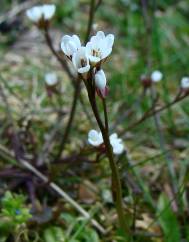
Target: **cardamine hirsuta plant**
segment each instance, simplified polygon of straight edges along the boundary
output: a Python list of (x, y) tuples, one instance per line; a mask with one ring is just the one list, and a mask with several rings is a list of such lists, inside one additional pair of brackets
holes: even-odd
[[(44, 5), (35, 7), (27, 11), (27, 15), (31, 21), (35, 24), (43, 31), (48, 44), (52, 52), (63, 65), (64, 67), (68, 68), (67, 62), (71, 62), (76, 74), (73, 86), (75, 87), (74, 104), (79, 96), (81, 83), (83, 83), (87, 91), (89, 102), (97, 123), (99, 131), (91, 129), (88, 134), (88, 143), (96, 148), (96, 152), (105, 153), (108, 158), (111, 171), (112, 189), (112, 193), (116, 208), (120, 227), (129, 240), (130, 236), (130, 230), (129, 223), (124, 211), (122, 199), (122, 191), (119, 171), (116, 162), (115, 156), (122, 154), (125, 150), (125, 149), (122, 139), (118, 137), (117, 133), (110, 134), (109, 126), (108, 113), (106, 103), (106, 99), (108, 98), (109, 88), (111, 89), (111, 84), (107, 83), (106, 75), (103, 69), (104, 66), (109, 59), (112, 52), (114, 41), (114, 34), (106, 34), (102, 31), (98, 31), (95, 35), (90, 36), (90, 24), (86, 39), (83, 44), (78, 35), (63, 35), (61, 42), (61, 50), (66, 57), (67, 60), (63, 60), (60, 54), (55, 52), (48, 32), (50, 21), (55, 12), (55, 5)], [(141, 82), (145, 90), (153, 88), (154, 84), (160, 81), (163, 77), (162, 73), (157, 70), (152, 73), (151, 76), (141, 76)], [(73, 120), (73, 115), (75, 111), (75, 104), (71, 110), (71, 114), (66, 131), (65, 131), (60, 149), (56, 157), (57, 158), (61, 156), (63, 150), (71, 128), (71, 124)], [(171, 105), (184, 97), (188, 94), (188, 80), (186, 76), (181, 82), (181, 88), (174, 101), (167, 106)], [(143, 121), (147, 116), (155, 114), (158, 111), (152, 107), (138, 123)], [(99, 100), (103, 108), (104, 117), (101, 117), (99, 110)]]
[[(80, 39), (77, 35), (68, 36), (70, 35), (63, 35), (61, 42), (61, 49), (67, 58), (68, 61), (71, 61), (77, 75), (76, 85), (83, 82), (87, 90), (89, 101), (98, 125), (100, 132), (93, 130), (89, 131), (88, 136), (88, 142), (93, 146), (97, 147), (97, 152), (104, 152), (108, 157), (112, 174), (112, 192), (118, 215), (120, 226), (123, 230), (129, 232), (128, 222), (126, 223), (122, 201), (122, 192), (118, 169), (114, 158), (114, 154), (117, 155), (121, 154), (124, 150), (124, 146), (122, 141), (116, 133), (109, 135), (109, 124), (106, 103), (106, 99), (108, 96), (108, 87), (105, 73), (103, 70), (103, 66), (106, 62), (112, 51), (114, 40), (114, 35), (112, 34), (105, 35), (103, 31), (98, 31), (95, 36), (91, 36), (89, 41), (83, 46)], [(45, 5), (41, 6), (35, 7), (27, 11), (27, 16), (40, 28), (47, 32), (50, 18), (51, 19), (55, 11), (55, 5)], [(96, 99), (98, 98), (101, 100), (104, 112), (104, 119), (100, 116)]]
[[(142, 92), (141, 97), (137, 97), (136, 101), (133, 106), (120, 115), (120, 117), (115, 117), (115, 121), (113, 127), (110, 122), (108, 115), (111, 111), (107, 107), (107, 100), (112, 89), (111, 82), (109, 82), (104, 70), (107, 63), (110, 60), (113, 48), (116, 48), (115, 35), (110, 33), (106, 34), (102, 30), (94, 32), (92, 28), (95, 12), (98, 7), (95, 5), (95, 1), (91, 0), (90, 12), (86, 34), (84, 40), (80, 39), (79, 34), (69, 35), (65, 33), (59, 41), (59, 49), (55, 49), (50, 33), (50, 26), (56, 10), (56, 6), (51, 4), (46, 4), (32, 7), (26, 11), (27, 17), (41, 32), (52, 54), (60, 64), (63, 70), (67, 73), (74, 91), (71, 97), (72, 101), (71, 106), (67, 114), (68, 118), (65, 124), (61, 138), (57, 143), (57, 147), (53, 151), (53, 155), (50, 156), (48, 150), (55, 139), (58, 128), (53, 130), (51, 139), (45, 143), (40, 154), (35, 156), (31, 163), (25, 154), (20, 136), (11, 114), (11, 109), (5, 95), (2, 84), (0, 87), (0, 93), (7, 109), (7, 116), (13, 131), (11, 137), (13, 152), (9, 152), (4, 148), (0, 148), (11, 159), (15, 159), (28, 171), (27, 175), (31, 173), (42, 181), (80, 212), (86, 219), (90, 220), (91, 224), (95, 227), (104, 235), (107, 233), (106, 229), (100, 224), (81, 206), (59, 186), (43, 173), (43, 168), (48, 169), (45, 162), (48, 157), (50, 161), (48, 165), (55, 163), (61, 159), (68, 161), (72, 160), (73, 156), (66, 156), (65, 148), (68, 141), (72, 139), (71, 133), (74, 121), (74, 117), (77, 112), (76, 107), (79, 101), (86, 112), (85, 105), (82, 98), (82, 89), (87, 93), (87, 100), (96, 123), (90, 126), (90, 130), (85, 132), (85, 142), (96, 156), (96, 161), (100, 157), (106, 157), (111, 171), (111, 189), (113, 201), (116, 209), (117, 219), (119, 223), (120, 234), (123, 235), (124, 241), (129, 242), (134, 241), (133, 237), (134, 226), (131, 220), (130, 212), (123, 200), (121, 172), (119, 168), (119, 158), (124, 157), (129, 163), (129, 152), (125, 146), (123, 138), (124, 134), (143, 122), (150, 117), (154, 117), (158, 128), (157, 114), (169, 108), (189, 95), (189, 76), (183, 77), (177, 94), (174, 99), (163, 106), (157, 106), (158, 97), (159, 98), (156, 87), (164, 77), (163, 73), (159, 70), (149, 71), (148, 73), (141, 75), (141, 86)], [(134, 112), (137, 105), (146, 95), (150, 95), (152, 106), (124, 130), (116, 130), (117, 126), (127, 117), (128, 112)], [(44, 74), (45, 85), (47, 96), (50, 99), (55, 96), (61, 105), (61, 94), (59, 79), (54, 71)], [(79, 151), (76, 150), (75, 160), (83, 159), (83, 154), (79, 158)], [(33, 212), (27, 214), (26, 219), (31, 219)], [(13, 217), (17, 216), (15, 208), (13, 208)], [(85, 112), (86, 116), (90, 119), (90, 113)], [(31, 188), (28, 181), (28, 186), (31, 193)], [(62, 113), (59, 114), (60, 121)], [(27, 130), (28, 123), (25, 126)], [(24, 227), (26, 223), (24, 219)]]

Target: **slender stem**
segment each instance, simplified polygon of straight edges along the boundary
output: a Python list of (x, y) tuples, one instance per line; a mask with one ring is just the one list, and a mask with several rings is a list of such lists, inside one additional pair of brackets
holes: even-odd
[(48, 27), (44, 29), (44, 36), (47, 44), (53, 55), (54, 55), (61, 65), (66, 71), (68, 75), (72, 81), (72, 84), (75, 85), (74, 81), (72, 80), (74, 80), (74, 76), (71, 72), (68, 66), (66, 61), (62, 58), (54, 48), (53, 43), (52, 45), (52, 40), (49, 33)]
[(59, 159), (61, 155), (63, 150), (64, 150), (65, 145), (69, 136), (74, 118), (74, 116), (76, 108), (77, 100), (80, 93), (80, 82), (81, 81), (77, 80), (76, 85), (74, 92), (74, 96), (73, 98), (71, 110), (67, 123), (64, 134), (63, 135), (60, 145), (57, 155), (56, 155), (54, 160), (58, 160)]
[(98, 1), (95, 7), (95, 10), (96, 12), (102, 3), (102, 0), (98, 0)]
[[(100, 129), (101, 130), (105, 146), (106, 146), (106, 153), (109, 160), (109, 162), (112, 174), (112, 192), (113, 198), (115, 203), (118, 216), (119, 222), (120, 227), (125, 234), (125, 235), (130, 236), (129, 226), (126, 222), (124, 214), (124, 210), (122, 200), (122, 191), (120, 179), (118, 169), (116, 163), (115, 163), (113, 154), (112, 149), (109, 138), (109, 133), (108, 126), (104, 126), (100, 117), (96, 102), (95, 95), (95, 91), (90, 88), (90, 87), (86, 85), (86, 87), (88, 91), (88, 95), (91, 106), (97, 122)], [(108, 122), (107, 111), (105, 106), (105, 102), (104, 101), (105, 112), (105, 116), (106, 122), (104, 123)]]
[(107, 151), (107, 156), (109, 157), (110, 165), (112, 172), (112, 190), (114, 201), (115, 201), (119, 219), (120, 226), (125, 232), (129, 233), (129, 227), (125, 220), (124, 211), (122, 200), (122, 190), (120, 178), (118, 169), (116, 164), (114, 160), (112, 149), (110, 142), (109, 135), (108, 114), (107, 111), (106, 102), (104, 98), (103, 98), (102, 102), (103, 102), (104, 115), (105, 119), (105, 127), (104, 134), (103, 136)]
[(102, 100), (104, 113), (105, 123), (106, 130), (109, 134), (109, 127), (108, 120), (108, 116), (107, 112), (106, 101), (104, 97)]
[(151, 109), (150, 107), (150, 112), (148, 111), (139, 119), (124, 130), (124, 133), (134, 128), (145, 121), (147, 119), (158, 113), (163, 111), (179, 102), (180, 101), (184, 99), (188, 96), (187, 92), (186, 94), (177, 96), (172, 102), (168, 103), (165, 105), (157, 109)]
[(95, 0), (91, 0), (90, 7), (89, 17), (87, 31), (86, 33), (85, 44), (88, 42), (89, 37), (91, 33), (93, 23), (95, 12)]

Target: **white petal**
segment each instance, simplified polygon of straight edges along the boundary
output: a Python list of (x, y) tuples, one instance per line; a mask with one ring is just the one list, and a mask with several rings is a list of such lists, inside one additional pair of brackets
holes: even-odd
[(113, 153), (117, 155), (121, 155), (119, 154), (123, 153), (124, 149), (124, 145), (122, 144), (117, 144), (113, 145)]
[(78, 49), (78, 54), (80, 57), (81, 58), (86, 58), (87, 56), (87, 52), (86, 47), (82, 47)]
[(73, 65), (77, 71), (80, 61), (79, 57), (76, 51), (74, 54), (73, 52), (72, 61)]
[(97, 36), (93, 36), (90, 41), (90, 42), (92, 46), (92, 50), (98, 50), (100, 48), (100, 44), (102, 40), (103, 39), (98, 38)]
[(100, 57), (98, 57), (90, 55), (89, 58), (90, 62), (92, 63), (96, 63), (100, 62), (101, 58), (100, 60)]
[(87, 53), (91, 53), (91, 51), (93, 47), (92, 42), (88, 42), (86, 45), (86, 49)]
[(66, 51), (68, 56), (72, 56), (74, 52), (78, 51), (77, 50), (77, 47), (75, 43), (73, 41), (69, 41), (66, 46)]
[(41, 8), (40, 6), (36, 6), (26, 11), (27, 18), (28, 17), (32, 22), (36, 22), (35, 23), (39, 21), (42, 16)]
[(112, 48), (114, 41), (114, 35), (113, 34), (109, 34), (106, 36), (106, 40), (107, 48)]
[(105, 38), (105, 35), (103, 31), (98, 31), (96, 35), (97, 37), (97, 38), (101, 39)]
[[(78, 72), (82, 74), (88, 72), (90, 68), (88, 54), (87, 56), (86, 49), (85, 47), (83, 47), (79, 48), (76, 52), (75, 51), (72, 57), (72, 61), (74, 66)], [(85, 66), (82, 66), (82, 61), (84, 61)]]
[(81, 46), (81, 43), (79, 37), (77, 35), (73, 35), (72, 38), (74, 40), (75, 44), (77, 47), (78, 48), (82, 47)]
[(45, 20), (48, 20), (52, 18), (54, 14), (56, 9), (55, 5), (46, 4), (44, 5), (43, 6), (43, 15)]
[(88, 134), (88, 138), (89, 136), (90, 138), (95, 136), (99, 134), (98, 133), (96, 130), (90, 130)]
[(64, 35), (62, 38), (61, 42), (65, 43), (64, 44), (71, 40), (72, 38), (72, 37), (68, 35)]
[(87, 66), (79, 68), (78, 71), (81, 75), (82, 74), (87, 73), (90, 69), (90, 65), (87, 65)]
[(117, 139), (118, 137), (117, 133), (112, 133), (114, 134), (111, 134), (109, 138), (110, 138), (110, 141), (113, 140)]
[(124, 151), (124, 147), (123, 142), (121, 138), (118, 138), (118, 135), (115, 133), (114, 133), (108, 138), (110, 138), (110, 142), (112, 146), (113, 150), (113, 153), (118, 155), (122, 153)]
[(104, 59), (110, 55), (112, 51), (112, 47), (109, 47), (110, 43), (108, 42), (109, 40), (105, 38), (105, 39), (100, 42), (101, 57), (101, 59)]
[(68, 55), (67, 50), (67, 44), (71, 39), (72, 38), (68, 35), (66, 35), (62, 37), (61, 44), (61, 48), (65, 55)]
[(101, 132), (97, 132), (96, 130), (91, 130), (90, 132), (89, 130), (88, 136), (88, 140), (89, 144), (90, 144), (96, 147), (102, 144), (103, 142), (103, 140)]
[(102, 59), (104, 59), (110, 55), (112, 51), (112, 48), (106, 48), (108, 49), (104, 48), (102, 52)]

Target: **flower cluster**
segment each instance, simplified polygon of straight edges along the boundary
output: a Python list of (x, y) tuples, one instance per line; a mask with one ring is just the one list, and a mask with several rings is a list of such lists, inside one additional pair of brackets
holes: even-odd
[[(124, 147), (123, 142), (121, 138), (118, 138), (118, 135), (115, 133), (114, 133), (109, 136), (111, 147), (112, 145), (113, 152), (114, 154), (119, 155), (124, 152)], [(88, 134), (88, 143), (95, 147), (98, 147), (104, 143), (102, 135), (102, 133), (95, 130), (90, 130)]]
[(48, 4), (44, 4), (45, 5), (36, 6), (32, 7), (32, 8), (27, 10), (26, 13), (27, 17), (34, 23), (39, 27), (42, 28), (46, 25), (47, 25), (50, 19), (54, 16), (56, 8), (55, 5)]
[(97, 90), (99, 90), (102, 96), (105, 96), (107, 92), (107, 86), (106, 88), (107, 82), (106, 77), (104, 72), (101, 68), (101, 65), (111, 53), (114, 41), (114, 35), (112, 34), (105, 35), (103, 31), (98, 31), (95, 36), (92, 36), (90, 40), (86, 45), (87, 46), (82, 46), (79, 38), (76, 34), (71, 36), (67, 35), (63, 36), (61, 43), (61, 48), (65, 55), (72, 61), (73, 65), (76, 70), (82, 77), (82, 78), (86, 79), (90, 70), (94, 70), (94, 75), (95, 83)]

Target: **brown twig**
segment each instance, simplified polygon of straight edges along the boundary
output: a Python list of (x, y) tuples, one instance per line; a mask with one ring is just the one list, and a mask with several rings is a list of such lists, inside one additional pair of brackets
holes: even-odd
[(188, 95), (186, 92), (184, 95), (180, 95), (180, 93), (179, 91), (179, 95), (177, 95), (175, 99), (172, 102), (168, 103), (165, 105), (157, 109), (153, 109), (152, 111), (152, 107), (147, 111), (144, 113), (142, 117), (132, 124), (126, 128), (127, 129), (123, 131), (124, 133), (130, 130), (131, 130), (142, 123), (147, 119), (151, 117), (156, 114), (161, 112), (172, 106), (186, 98)]
[(77, 78), (71, 73), (71, 72), (65, 59), (62, 58), (55, 49), (52, 43), (52, 40), (50, 36), (48, 27), (47, 26), (44, 30), (44, 34), (46, 42), (49, 48), (58, 61), (66, 72), (71, 80), (74, 87), (76, 84), (74, 80)]
[(59, 129), (60, 129), (62, 122), (62, 115), (61, 115), (56, 122), (55, 126), (53, 127), (51, 131), (49, 131), (48, 137), (44, 143), (42, 149), (41, 147), (41, 151), (38, 156), (37, 161), (37, 166), (40, 166), (44, 164), (47, 157), (51, 150), (52, 150), (53, 146), (52, 142), (55, 138)]
[(59, 149), (57, 155), (55, 157), (54, 161), (58, 160), (61, 156), (62, 152), (64, 149), (66, 143), (69, 136), (70, 131), (72, 126), (73, 121), (76, 108), (76, 106), (79, 94), (80, 94), (80, 80), (77, 80), (74, 92), (74, 95), (72, 103), (71, 110), (64, 133), (62, 137)]
[[(90, 214), (85, 210), (74, 200), (65, 192), (59, 187), (56, 183), (49, 181), (48, 177), (47, 177), (38, 170), (24, 159), (19, 159), (19, 163), (26, 169), (42, 180), (44, 182), (49, 185), (50, 188), (52, 189), (62, 197), (69, 203), (81, 214), (92, 223), (92, 225), (98, 229), (98, 231), (105, 235), (106, 231), (96, 220), (91, 218)], [(10, 151), (1, 145), (0, 146), (0, 150), (3, 152), (12, 159), (16, 158), (15, 157), (15, 155)]]
[(87, 30), (86, 32), (85, 43), (84, 41), (85, 45), (88, 41), (91, 33), (94, 17), (95, 13), (95, 0), (91, 0), (90, 7), (89, 17)]

